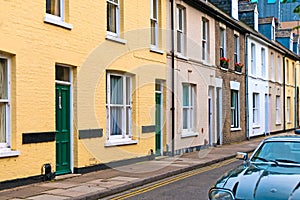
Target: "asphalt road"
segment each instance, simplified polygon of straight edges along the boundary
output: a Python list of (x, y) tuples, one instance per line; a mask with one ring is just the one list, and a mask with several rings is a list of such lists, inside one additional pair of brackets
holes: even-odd
[(187, 199), (190, 200), (194, 199), (201, 200), (207, 200), (207, 192), (210, 187), (222, 174), (243, 162), (235, 159), (231, 160), (220, 163), (193, 171), (189, 172), (173, 177), (166, 179), (141, 187), (131, 190), (125, 193), (118, 194), (104, 199), (112, 199), (116, 200), (118, 199), (141, 200), (183, 200)]

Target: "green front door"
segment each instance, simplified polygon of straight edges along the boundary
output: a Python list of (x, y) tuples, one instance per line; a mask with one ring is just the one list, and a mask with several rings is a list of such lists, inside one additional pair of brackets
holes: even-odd
[(156, 93), (155, 96), (156, 105), (155, 114), (155, 153), (156, 155), (160, 155), (161, 153), (161, 93)]
[(70, 86), (66, 85), (62, 85), (56, 84), (56, 174), (64, 174), (69, 173), (71, 172), (70, 163)]

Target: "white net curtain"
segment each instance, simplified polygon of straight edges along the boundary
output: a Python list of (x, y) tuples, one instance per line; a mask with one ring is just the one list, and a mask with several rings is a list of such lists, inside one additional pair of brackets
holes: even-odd
[(6, 115), (7, 97), (7, 63), (5, 59), (0, 59), (0, 143), (5, 143), (6, 141), (6, 132), (5, 134), (6, 128)]

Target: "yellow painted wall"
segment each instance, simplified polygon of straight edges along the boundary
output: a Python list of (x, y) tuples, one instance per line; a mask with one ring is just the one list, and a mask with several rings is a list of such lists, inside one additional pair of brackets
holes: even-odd
[[(295, 73), (296, 61), (289, 58), (285, 58), (285, 69), (286, 74), (285, 95), (286, 105), (285, 103), (286, 117), (286, 129), (290, 129), (294, 128), (295, 124), (294, 125), (295, 119), (294, 113), (295, 105), (294, 99), (295, 91), (295, 79), (294, 77)], [(287, 98), (290, 97), (291, 101), (290, 121), (289, 119), (288, 121), (287, 102)]]
[[(143, 85), (144, 81), (153, 83), (156, 78), (165, 79), (164, 68), (150, 66), (164, 66), (166, 54), (153, 53), (149, 51), (150, 41), (149, 31), (150, 19), (150, 1), (147, 3), (137, 0), (122, 1), (121, 6), (123, 5), (121, 30), (127, 41), (126, 45), (119, 44), (106, 40), (106, 0), (66, 1), (65, 22), (74, 26), (71, 30), (44, 22), (45, 12), (45, 1), (15, 1), (0, 1), (0, 53), (9, 57), (12, 61), (11, 70), (11, 149), (21, 151), (20, 156), (0, 158), (0, 170), (5, 173), (0, 173), (0, 181), (22, 178), (39, 175), (43, 164), (50, 163), (55, 167), (55, 142), (22, 145), (22, 133), (51, 132), (55, 131), (55, 64), (59, 63), (73, 67), (73, 167), (80, 167), (89, 166), (94, 164), (129, 158), (148, 154), (149, 149), (154, 147), (154, 133), (141, 134), (141, 125), (153, 125), (154, 112), (149, 112), (154, 102), (154, 85), (149, 84)], [(105, 77), (96, 84), (94, 101), (98, 106), (92, 109), (96, 112), (88, 113), (96, 116), (96, 121), (104, 131), (104, 137), (96, 139), (78, 140), (78, 130), (86, 128), (95, 128), (93, 121), (81, 120), (80, 116), (87, 114), (80, 108), (85, 107), (86, 102), (81, 97), (78, 91), (86, 86), (80, 83), (82, 75), (87, 75), (81, 70), (84, 66), (92, 64), (101, 68), (106, 56), (112, 52), (121, 52), (122, 54), (111, 62), (104, 66), (104, 68), (131, 71), (134, 67), (145, 66), (145, 70), (141, 72), (136, 72), (136, 91), (134, 97), (134, 119), (136, 124), (133, 135), (138, 138), (139, 143), (135, 145), (105, 148), (103, 144), (105, 136)], [(96, 52), (103, 43), (107, 45), (97, 63), (89, 63), (90, 56), (97, 56)], [(160, 28), (165, 29), (166, 20), (165, 9), (161, 9)], [(105, 156), (103, 159), (94, 155), (89, 148), (85, 148), (87, 144)], [(165, 8), (166, 1), (161, 1), (161, 7)], [(160, 48), (164, 49), (164, 44), (160, 40)], [(159, 35), (164, 38), (163, 30)], [(95, 73), (91, 70), (89, 74)], [(155, 71), (157, 68), (160, 72)]]
[(297, 93), (295, 93), (296, 97), (296, 102), (297, 100), (296, 105), (297, 106), (296, 113), (296, 117), (297, 115), (296, 120), (297, 120), (296, 123), (296, 128), (299, 128), (300, 124), (300, 108), (299, 104), (300, 100), (299, 98), (300, 88), (300, 64), (298, 60), (295, 65), (296, 69), (296, 78), (295, 83), (296, 81), (296, 87), (298, 92), (298, 96), (297, 98)]

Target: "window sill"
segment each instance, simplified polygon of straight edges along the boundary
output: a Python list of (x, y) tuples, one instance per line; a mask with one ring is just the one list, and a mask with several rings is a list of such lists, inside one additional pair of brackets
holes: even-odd
[(164, 54), (164, 51), (157, 48), (158, 47), (152, 46), (150, 48), (150, 52), (161, 54)]
[(176, 56), (177, 58), (182, 59), (188, 61), (189, 59), (185, 56), (180, 53), (179, 52)]
[(231, 128), (232, 133), (233, 132), (235, 131), (239, 131), (243, 130), (239, 127), (240, 128)]
[(220, 70), (227, 71), (228, 71), (228, 68), (219, 67), (222, 69)]
[(0, 158), (8, 157), (12, 157), (19, 156), (20, 155), (20, 151), (14, 151), (9, 149), (7, 150), (0, 150)]
[(181, 136), (181, 138), (194, 137), (200, 136), (199, 135), (199, 133), (193, 132), (185, 132), (187, 133), (182, 133)]
[(106, 40), (113, 41), (111, 42), (116, 42), (122, 44), (126, 44), (127, 42), (127, 40), (114, 36), (107, 34), (106, 36)]
[(235, 71), (235, 73), (241, 75), (242, 73), (243, 72), (239, 72)]
[(52, 18), (46, 15), (44, 18), (44, 22), (47, 23), (62, 27), (63, 28), (69, 29), (69, 30), (73, 29), (73, 26), (71, 24), (58, 20)]
[(138, 140), (124, 139), (123, 140), (121, 139), (117, 140), (107, 140), (104, 145), (105, 147), (118, 146), (126, 145), (137, 144), (138, 142)]

